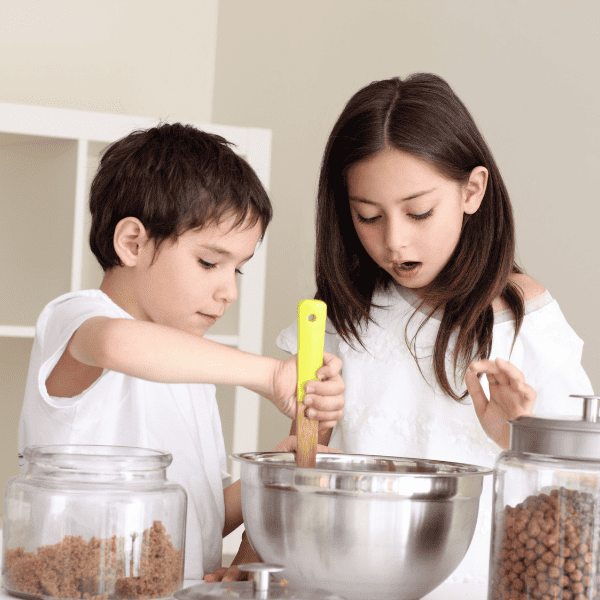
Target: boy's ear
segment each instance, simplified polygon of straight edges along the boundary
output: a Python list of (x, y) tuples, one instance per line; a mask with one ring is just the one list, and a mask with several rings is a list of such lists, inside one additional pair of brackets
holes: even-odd
[(119, 257), (124, 266), (132, 267), (137, 265), (140, 259), (142, 247), (149, 240), (144, 226), (139, 219), (132, 217), (125, 217), (116, 224), (113, 240), (115, 251)]
[(478, 166), (472, 170), (470, 175), (469, 180), (463, 189), (464, 199), (464, 212), (467, 214), (474, 214), (479, 208), (484, 197), (488, 181), (488, 170), (482, 166)]

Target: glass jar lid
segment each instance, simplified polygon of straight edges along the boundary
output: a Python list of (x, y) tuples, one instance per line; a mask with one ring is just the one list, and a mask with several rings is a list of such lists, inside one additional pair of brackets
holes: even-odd
[(46, 446), (30, 446), (24, 449), (23, 458), (27, 464), (27, 475), (31, 477), (40, 477), (48, 479), (73, 480), (91, 480), (99, 483), (106, 482), (155, 480), (164, 482), (166, 478), (166, 469), (173, 461), (172, 455), (161, 451), (143, 448), (105, 445), (50, 445)]
[(600, 460), (600, 421), (598, 412), (600, 396), (590, 395), (571, 395), (570, 398), (580, 398), (584, 399), (582, 418), (574, 418), (558, 419), (523, 416), (509, 422), (511, 429), (511, 451), (545, 455), (551, 457), (590, 460)]

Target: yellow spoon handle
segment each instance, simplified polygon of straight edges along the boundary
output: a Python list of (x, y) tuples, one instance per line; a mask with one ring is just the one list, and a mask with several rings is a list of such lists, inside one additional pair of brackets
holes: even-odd
[(318, 436), (318, 422), (307, 419), (304, 415), (304, 407), (303, 402), (305, 395), (304, 387), (308, 381), (317, 379), (316, 373), (323, 364), (323, 356), (326, 316), (326, 303), (316, 300), (303, 300), (298, 305), (298, 350), (297, 363), (298, 373), (297, 396), (298, 401), (297, 422), (298, 450), (296, 454), (297, 466), (314, 468), (316, 464), (316, 455)]

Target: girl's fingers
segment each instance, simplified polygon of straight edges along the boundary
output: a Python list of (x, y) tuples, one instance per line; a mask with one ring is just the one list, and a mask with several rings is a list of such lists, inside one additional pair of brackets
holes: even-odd
[(497, 362), (487, 359), (484, 359), (472, 362), (468, 367), (469, 371), (476, 374), (478, 373), (485, 374), (490, 386), (505, 385), (507, 381), (500, 368), (496, 363)]
[(324, 397), (331, 396), (340, 396), (345, 392), (346, 386), (342, 379), (339, 376), (333, 379), (322, 381), (312, 380), (306, 383), (304, 387), (306, 393)]
[(508, 379), (510, 380), (510, 384), (515, 388), (520, 383), (524, 383), (524, 374), (514, 365), (508, 361), (497, 358), (495, 362), (501, 372), (505, 374)]
[[(333, 428), (337, 423), (337, 421), (322, 421), (320, 422), (319, 423), (319, 430), (322, 434), (323, 433)], [(336, 452), (340, 452), (342, 451), (336, 450)]]
[(340, 374), (339, 369), (332, 368), (331, 366), (323, 366), (316, 372), (316, 378), (322, 381), (333, 380), (337, 378), (342, 379)]
[(492, 374), (485, 374), (488, 380), (489, 386), (494, 386), (507, 385), (508, 381), (507, 377), (503, 373)]
[(334, 377), (340, 374), (343, 364), (342, 360), (337, 356), (324, 351), (324, 357), (323, 364), (317, 372), (317, 378), (322, 380)]
[(305, 406), (314, 408), (315, 410), (324, 411), (340, 411), (344, 408), (345, 402), (344, 398), (341, 394), (331, 395), (326, 395), (312, 394), (305, 397), (303, 401)]
[(323, 351), (324, 360), (324, 364), (329, 365), (336, 365), (337, 370), (339, 370), (340, 369), (342, 364), (342, 360), (337, 356), (333, 354), (326, 351)]
[(508, 361), (498, 358), (494, 360), (485, 359), (474, 361), (469, 365), (469, 370), (476, 373), (484, 373), (487, 377), (490, 385), (509, 385), (516, 389), (520, 383), (524, 383), (524, 375), (518, 368)]
[(318, 410), (312, 407), (305, 409), (305, 414), (308, 419), (324, 422), (332, 422), (335, 424), (338, 420), (342, 418), (343, 414), (343, 410)]
[(332, 373), (339, 373), (342, 367), (343, 363), (341, 359), (337, 356), (328, 352), (324, 351), (323, 354), (323, 366), (318, 370), (324, 369), (328, 369)]
[(322, 453), (341, 453), (341, 450), (329, 447), (324, 445), (318, 444), (317, 447), (317, 452)]
[(483, 359), (474, 361), (469, 364), (468, 369), (476, 373), (494, 373), (499, 371), (498, 367), (495, 362), (489, 359)]
[(520, 383), (518, 389), (518, 391), (525, 401), (524, 405), (528, 408), (531, 409), (537, 397), (537, 393), (530, 385), (525, 383)]
[(488, 405), (488, 401), (480, 382), (475, 372), (468, 370), (465, 376), (465, 381), (467, 388), (467, 390), (473, 402), (474, 408), (476, 413), (479, 418), (483, 415)]

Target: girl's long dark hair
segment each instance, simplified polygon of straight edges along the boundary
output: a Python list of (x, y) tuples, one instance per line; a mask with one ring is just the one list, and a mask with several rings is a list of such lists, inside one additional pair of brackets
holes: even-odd
[[(506, 302), (515, 319), (515, 338), (523, 321), (524, 303), (520, 289), (508, 279), (512, 272), (521, 273), (514, 259), (515, 243), (514, 225), (509, 196), (493, 157), (468, 110), (442, 78), (432, 74), (418, 73), (404, 79), (396, 78), (374, 82), (357, 92), (349, 101), (332, 130), (325, 150), (321, 168), (317, 203), (316, 266), (317, 298), (327, 303), (329, 316), (339, 335), (348, 343), (359, 342), (361, 325), (371, 321), (372, 298), (375, 291), (393, 284), (393, 278), (369, 257), (358, 238), (351, 218), (346, 181), (348, 169), (354, 164), (370, 157), (388, 146), (426, 160), (443, 175), (461, 184), (466, 183), (474, 167), (484, 166), (489, 172), (486, 192), (479, 209), (472, 215), (465, 217), (460, 239), (449, 261), (421, 298), (421, 306), (427, 306), (429, 317), (439, 309), (443, 313), (433, 352), (433, 365), (437, 382), (446, 394), (458, 401), (466, 397), (466, 392), (459, 396), (448, 380), (445, 360), (451, 335), (457, 331), (452, 361), (455, 381), (458, 374), (463, 375), (470, 360), (490, 357), (494, 319), (492, 303), (498, 296)], [(414, 358), (416, 345), (414, 339), (408, 343)]]

